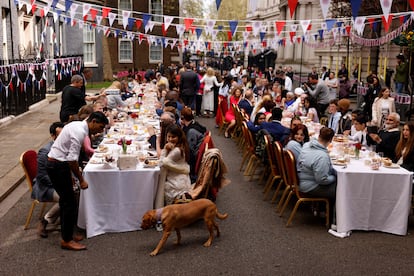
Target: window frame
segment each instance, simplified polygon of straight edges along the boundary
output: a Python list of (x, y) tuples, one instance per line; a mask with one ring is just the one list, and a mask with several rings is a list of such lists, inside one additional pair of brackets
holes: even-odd
[[(149, 47), (148, 53), (149, 63), (158, 63), (163, 62), (163, 49), (162, 45), (158, 44), (160, 45), (156, 45), (151, 44)], [(158, 46), (160, 49), (160, 58), (158, 59), (153, 59), (151, 55), (151, 54), (153, 47), (155, 47)]]
[[(85, 25), (83, 29), (83, 34), (82, 32), (83, 38), (83, 54), (84, 58), (83, 58), (85, 65), (91, 66), (95, 66), (97, 65), (96, 52), (96, 30), (93, 28), (91, 29), (90, 30), (88, 25)], [(88, 60), (86, 59), (87, 55), (85, 53), (85, 46), (87, 45), (92, 45), (91, 51), (92, 55), (92, 60)], [(93, 35), (91, 40), (86, 40), (87, 36), (88, 37), (92, 35), (86, 34), (86, 32), (88, 32)]]
[[(118, 41), (118, 63), (133, 63), (133, 54), (134, 56), (133, 49), (133, 44), (131, 40), (129, 39), (119, 38)], [(121, 43), (125, 43), (123, 42), (128, 42), (130, 45), (130, 59), (121, 59)]]

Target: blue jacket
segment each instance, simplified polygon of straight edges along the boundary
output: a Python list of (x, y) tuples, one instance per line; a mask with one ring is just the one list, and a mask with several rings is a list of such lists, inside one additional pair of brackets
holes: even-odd
[(251, 122), (247, 122), (248, 127), (252, 132), (256, 133), (260, 130), (263, 129), (265, 130), (273, 137), (274, 141), (279, 141), (283, 143), (286, 140), (290, 133), (290, 129), (289, 129), (285, 127), (278, 121), (273, 121), (271, 122), (263, 122), (261, 125), (257, 126), (253, 126), (255, 125)]
[(326, 147), (319, 143), (317, 139), (313, 139), (304, 145), (301, 152), (299, 159), (299, 170), (298, 174), (300, 182), (300, 191), (305, 192), (309, 192), (315, 189), (320, 185), (330, 185), (336, 183), (336, 173), (332, 166), (330, 158)]

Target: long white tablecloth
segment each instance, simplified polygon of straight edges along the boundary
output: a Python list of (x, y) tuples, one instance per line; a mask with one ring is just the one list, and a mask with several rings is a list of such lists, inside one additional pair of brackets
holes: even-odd
[(105, 169), (103, 164), (89, 164), (85, 167), (84, 174), (84, 178), (89, 184), (88, 189), (81, 191), (79, 208), (78, 223), (79, 227), (86, 229), (88, 238), (108, 232), (122, 232), (139, 230), (143, 214), (147, 211), (154, 208), (154, 204), (157, 194), (159, 172), (159, 168), (146, 168), (131, 170)]
[(381, 167), (378, 171), (371, 170), (369, 166), (365, 166), (362, 160), (352, 160), (345, 169), (341, 166), (334, 166), (337, 171), (337, 193), (336, 204), (337, 232), (347, 232), (353, 230), (372, 230), (385, 232), (400, 235), (407, 235), (407, 230), (408, 218), (411, 204), (412, 188), (412, 173), (402, 168), (397, 169)]

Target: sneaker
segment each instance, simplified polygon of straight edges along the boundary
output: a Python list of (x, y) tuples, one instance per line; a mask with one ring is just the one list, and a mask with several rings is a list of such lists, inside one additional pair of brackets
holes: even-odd
[(335, 231), (337, 231), (337, 225), (335, 224), (331, 224), (331, 228), (329, 228)]
[(42, 218), (39, 223), (37, 229), (38, 235), (43, 238), (47, 238), (48, 236), (46, 229), (47, 225), (48, 225), (48, 221), (43, 218)]
[(156, 229), (158, 232), (162, 232), (163, 230), (162, 224), (161, 223), (157, 223), (156, 225)]
[(338, 232), (332, 229), (331, 229), (327, 231), (329, 232), (327, 233), (329, 233), (334, 236), (340, 238), (345, 238), (350, 236), (352, 232), (351, 231), (345, 232)]

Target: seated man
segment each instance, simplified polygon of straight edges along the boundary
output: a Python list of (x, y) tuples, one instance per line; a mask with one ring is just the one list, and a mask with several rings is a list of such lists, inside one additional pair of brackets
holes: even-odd
[[(40, 201), (48, 201), (59, 202), (59, 196), (53, 187), (53, 186), (47, 172), (46, 167), (47, 156), (54, 141), (64, 126), (64, 124), (60, 122), (56, 122), (51, 125), (49, 129), (52, 140), (47, 144), (39, 150), (37, 160), (38, 166), (36, 179), (35, 177), (32, 193), (32, 197)], [(44, 216), (40, 221), (38, 227), (38, 232), (39, 236), (43, 238), (47, 238), (48, 236), (46, 228), (49, 223), (55, 223), (59, 215), (60, 210), (58, 202), (52, 206), (52, 207)]]
[(331, 142), (335, 134), (333, 130), (324, 126), (320, 131), (318, 139), (313, 139), (309, 142), (305, 143), (299, 156), (299, 164), (298, 173), (300, 184), (300, 191), (311, 197), (324, 197), (329, 199), (330, 206), (329, 215), (330, 222), (332, 223), (334, 216), (333, 211), (336, 198), (336, 172), (333, 168), (331, 162), (327, 149), (327, 147)]
[(245, 93), (244, 98), (239, 101), (238, 105), (241, 111), (245, 114), (245, 118), (246, 116), (248, 121), (249, 119), (254, 107), (254, 95), (252, 90), (250, 89), (248, 89)]
[(375, 146), (375, 152), (384, 152), (384, 157), (387, 157), (394, 161), (395, 155), (395, 149), (398, 142), (400, 138), (400, 129), (399, 131), (400, 118), (399, 113), (391, 112), (388, 116), (385, 122), (385, 129), (380, 130), (377, 134), (375, 133), (370, 133), (367, 137), (367, 146)]
[(274, 108), (272, 111), (271, 122), (264, 122), (258, 126), (254, 126), (252, 122), (247, 122), (248, 126), (248, 127), (252, 132), (256, 133), (260, 130), (263, 129), (267, 131), (272, 137), (274, 141), (279, 141), (283, 143), (289, 135), (290, 133), (290, 129), (285, 127), (281, 124), (282, 114), (283, 110), (279, 108)]
[(200, 146), (204, 140), (204, 136), (207, 130), (206, 128), (195, 121), (191, 108), (185, 107), (181, 113), (181, 122), (183, 130), (186, 136), (190, 151), (189, 161), (190, 169), (190, 177), (193, 184), (197, 178), (197, 173), (195, 170), (197, 160), (197, 156), (199, 151)]

